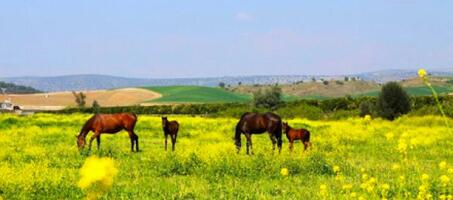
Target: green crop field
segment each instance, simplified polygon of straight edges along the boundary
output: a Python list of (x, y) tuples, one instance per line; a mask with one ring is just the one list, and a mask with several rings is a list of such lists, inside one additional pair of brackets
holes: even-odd
[(170, 116), (170, 120), (178, 120), (181, 125), (175, 152), (165, 152), (160, 117), (140, 115), (136, 126), (141, 152), (135, 153), (130, 152), (130, 142), (126, 132), (121, 132), (116, 135), (102, 135), (101, 149), (97, 151), (95, 143), (91, 152), (77, 150), (75, 135), (90, 116), (79, 114), (66, 115), (38, 114), (31, 116), (20, 116), (1, 114), (0, 122), (0, 199), (187, 199), (417, 199), (451, 199), (453, 172), (453, 136), (445, 126), (442, 118), (430, 116), (418, 117), (403, 117), (393, 122), (376, 119), (356, 118), (334, 121), (312, 121), (304, 119), (292, 119), (287, 121), (294, 127), (304, 127), (311, 131), (312, 148), (305, 152), (301, 143), (296, 141), (294, 152), (289, 152), (285, 137), (281, 154), (272, 151), (272, 145), (267, 134), (252, 135), (254, 155), (247, 156), (244, 151), (245, 141), (243, 136), (241, 154), (236, 154), (235, 147), (232, 139), (237, 118), (212, 118), (181, 116)]
[[(415, 96), (428, 96), (432, 95), (432, 93), (430, 89), (428, 87), (424, 86), (421, 86), (417, 87), (410, 87), (404, 88), (406, 92), (410, 95)], [(439, 95), (440, 94), (447, 94), (453, 92), (453, 87), (447, 86), (433, 86), (433, 87)], [(380, 91), (372, 91), (368, 92), (356, 95), (354, 96), (370, 96), (374, 97), (378, 96)]]
[(162, 97), (149, 102), (170, 103), (207, 103), (230, 102), (247, 102), (252, 98), (249, 96), (230, 92), (220, 88), (207, 87), (197, 86), (163, 86), (161, 87), (147, 87), (145, 88), (159, 93), (163, 96)]

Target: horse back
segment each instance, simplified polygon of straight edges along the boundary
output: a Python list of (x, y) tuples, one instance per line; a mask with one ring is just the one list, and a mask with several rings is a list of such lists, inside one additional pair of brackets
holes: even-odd
[(131, 113), (119, 113), (115, 114), (96, 114), (94, 117), (93, 130), (108, 133), (115, 133), (123, 129), (129, 130), (133, 130), (135, 126), (137, 120), (137, 116), (135, 114)]

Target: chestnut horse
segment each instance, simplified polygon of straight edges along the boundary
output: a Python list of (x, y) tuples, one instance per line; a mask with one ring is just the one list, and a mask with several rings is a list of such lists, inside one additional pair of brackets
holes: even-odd
[(179, 125), (177, 121), (168, 121), (167, 117), (162, 117), (162, 126), (165, 136), (165, 151), (167, 151), (167, 139), (169, 134), (171, 137), (172, 147), (172, 151), (176, 150), (175, 149), (175, 146), (177, 135), (179, 129)]
[(100, 146), (100, 136), (105, 133), (109, 134), (113, 134), (117, 133), (123, 129), (127, 131), (129, 135), (131, 143), (131, 151), (134, 151), (134, 143), (137, 151), (139, 151), (138, 136), (134, 132), (135, 125), (137, 120), (137, 116), (133, 113), (118, 113), (116, 114), (97, 114), (93, 116), (85, 123), (80, 132), (78, 136), (76, 136), (77, 140), (77, 144), (80, 150), (84, 147), (86, 142), (85, 138), (90, 131), (94, 133), (91, 137), (89, 145), (89, 149), (91, 149), (92, 142), (96, 137), (97, 143), (98, 150)]
[(304, 129), (294, 129), (289, 126), (288, 123), (283, 123), (283, 129), (289, 141), (289, 148), (291, 152), (293, 149), (293, 144), (295, 140), (300, 140), (303, 142), (304, 146), (304, 152), (310, 145), (310, 133), (308, 130)]
[(252, 134), (261, 134), (265, 132), (268, 132), (273, 145), (273, 150), (275, 150), (275, 145), (277, 142), (279, 153), (281, 152), (282, 142), (282, 122), (281, 117), (273, 113), (268, 112), (263, 114), (255, 113), (246, 113), (241, 116), (240, 121), (236, 124), (235, 140), (235, 144), (237, 149), (237, 153), (239, 153), (241, 146), (241, 133), (245, 134), (247, 141), (247, 154), (249, 154), (249, 147), (253, 153), (251, 137)]

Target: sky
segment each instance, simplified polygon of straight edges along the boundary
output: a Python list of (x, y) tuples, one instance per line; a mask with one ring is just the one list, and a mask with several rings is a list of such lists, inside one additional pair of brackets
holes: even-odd
[(168, 78), (264, 75), (322, 75), (349, 74), (389, 69), (434, 69), (453, 68), (453, 1), (441, 0), (344, 0), (340, 1), (322, 0), (313, 1), (237, 0), (186, 0), (182, 1), (162, 0), (129, 0), (125, 1), (107, 0), (16, 0), (12, 1), (0, 0), (0, 77), (23, 76), (52, 76), (76, 74), (99, 74), (145, 78)]

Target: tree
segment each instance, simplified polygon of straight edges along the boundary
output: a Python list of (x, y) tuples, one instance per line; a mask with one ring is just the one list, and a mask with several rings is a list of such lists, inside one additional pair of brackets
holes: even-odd
[(325, 80), (322, 81), (324, 85), (328, 85), (329, 83), (329, 81)]
[(347, 76), (345, 76), (344, 79), (345, 82), (348, 82), (349, 81), (349, 77)]
[(86, 100), (86, 95), (82, 92), (77, 93), (77, 92), (74, 91), (72, 92), (75, 98), (75, 103), (76, 101), (77, 106), (82, 107), (84, 107), (86, 103), (85, 98)]
[(225, 89), (225, 83), (224, 82), (220, 82), (219, 85), (219, 87), (223, 89), (224, 87)]
[(238, 85), (241, 86), (242, 84), (241, 80), (240, 82), (239, 80)]
[(373, 104), (371, 102), (367, 101), (364, 101), (360, 103), (359, 108), (360, 112), (359, 116), (362, 117), (366, 116), (367, 115), (372, 115), (373, 108)]
[(94, 100), (92, 104), (92, 108), (93, 112), (97, 114), (97, 112), (98, 114), (100, 110), (100, 106), (98, 102), (96, 101), (98, 100)]
[(259, 90), (253, 94), (253, 105), (256, 107), (260, 107), (272, 110), (275, 110), (282, 102), (281, 98), (282, 96), (282, 92), (281, 88), (277, 86), (274, 86), (269, 89), (264, 91)]
[(398, 117), (409, 112), (411, 107), (410, 106), (410, 99), (408, 95), (398, 83), (394, 82), (390, 82), (385, 84), (382, 88), (377, 101), (377, 109), (378, 115), (384, 118), (389, 120), (393, 120)]

